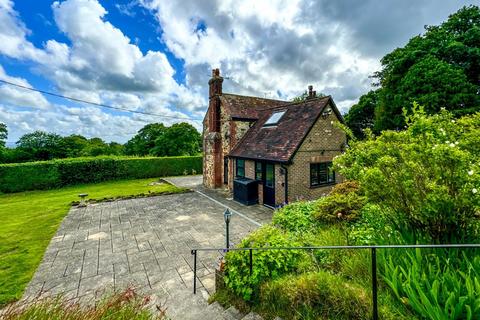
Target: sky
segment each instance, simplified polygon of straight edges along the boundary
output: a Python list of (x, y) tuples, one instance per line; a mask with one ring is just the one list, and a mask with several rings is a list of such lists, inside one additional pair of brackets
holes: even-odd
[(21, 135), (39, 130), (65, 135), (76, 134), (124, 143), (149, 122), (162, 122), (168, 125), (185, 120), (199, 129), (208, 104), (208, 82), (212, 68), (219, 68), (225, 79), (223, 87), (225, 92), (288, 100), (303, 93), (310, 84), (318, 91), (331, 96), (344, 114), (365, 93), (372, 88), (371, 75), (380, 68), (380, 59), (394, 49), (405, 45), (411, 37), (422, 33), (425, 25), (439, 24), (464, 5), (478, 4), (477, 1), (451, 0), (317, 0), (260, 1), (256, 0), (126, 0), (118, 1), (96, 0), (31, 1), (27, 0), (0, 0), (0, 78), (17, 84), (97, 103), (153, 114), (149, 115), (119, 111), (71, 101), (0, 83), (0, 121), (7, 125), (9, 134), (6, 145), (13, 146)]

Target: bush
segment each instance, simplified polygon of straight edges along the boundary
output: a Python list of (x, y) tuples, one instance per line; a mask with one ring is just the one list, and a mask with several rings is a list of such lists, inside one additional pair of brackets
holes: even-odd
[(94, 183), (104, 181), (120, 179), (135, 179), (167, 176), (182, 175), (186, 169), (187, 173), (202, 172), (202, 156), (188, 157), (168, 157), (164, 158), (148, 157), (141, 158), (131, 157), (107, 157), (65, 159), (39, 162), (4, 164), (0, 164), (0, 192), (6, 193), (33, 190), (51, 189), (71, 185), (86, 183)]
[[(256, 250), (253, 255), (253, 272), (250, 276), (249, 261), (249, 251), (231, 251), (226, 254), (226, 259), (225, 282), (227, 286), (244, 299), (248, 301), (253, 299), (255, 294), (258, 290), (260, 284), (265, 281), (275, 279), (286, 273), (300, 271), (304, 265), (312, 265), (312, 262), (307, 254), (302, 250)], [(290, 237), (283, 231), (269, 225), (266, 225), (257, 230), (241, 241), (239, 248), (254, 247), (292, 247), (299, 246), (302, 244)]]
[(261, 289), (262, 305), (272, 313), (286, 319), (369, 319), (371, 316), (371, 298), (365, 289), (336, 275), (323, 271), (314, 273), (308, 273), (300, 275), (289, 275), (271, 282), (266, 283)]
[(334, 193), (318, 200), (316, 208), (315, 217), (318, 220), (325, 223), (332, 223), (346, 221), (354, 221), (358, 219), (360, 211), (367, 199), (355, 192), (349, 192), (345, 194), (339, 193)]
[(315, 220), (312, 213), (313, 213), (315, 206), (315, 202), (310, 202), (300, 201), (289, 204), (278, 210), (275, 213), (272, 220), (273, 224), (280, 227), (285, 230), (293, 232), (303, 232), (308, 231), (315, 227)]
[(392, 214), (390, 218), (397, 226), (415, 233), (417, 236), (428, 235), (433, 242), (449, 243), (474, 241), (478, 236), (478, 224), (480, 208), (480, 134), (480, 113), (455, 119), (447, 110), (433, 116), (427, 116), (420, 108), (415, 107), (412, 115), (407, 116), (407, 129), (401, 132), (385, 131), (378, 137), (369, 136), (365, 141), (352, 141), (346, 153), (334, 160), (336, 168), (347, 178), (359, 181), (362, 189), (370, 202), (387, 209)]

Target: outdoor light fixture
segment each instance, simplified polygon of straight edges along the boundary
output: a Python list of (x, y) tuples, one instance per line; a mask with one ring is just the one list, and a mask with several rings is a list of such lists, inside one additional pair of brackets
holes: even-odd
[(229, 225), (231, 218), (232, 214), (228, 208), (227, 208), (224, 213), (224, 219), (226, 227), (226, 249), (230, 248), (229, 247), (229, 242), (230, 244), (229, 237)]
[(81, 199), (79, 205), (77, 206), (82, 207), (86, 207), (87, 205), (85, 198), (89, 195), (87, 193), (83, 193), (78, 195), (80, 198)]

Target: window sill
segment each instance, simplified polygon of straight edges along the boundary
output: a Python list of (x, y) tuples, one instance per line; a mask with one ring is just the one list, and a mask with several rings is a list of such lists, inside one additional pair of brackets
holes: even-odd
[(315, 189), (324, 187), (331, 186), (336, 184), (336, 182), (332, 182), (323, 184), (315, 185), (310, 185), (310, 189)]

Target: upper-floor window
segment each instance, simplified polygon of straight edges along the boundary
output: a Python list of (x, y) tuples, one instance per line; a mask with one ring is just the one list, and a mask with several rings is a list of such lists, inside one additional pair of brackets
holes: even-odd
[(236, 176), (239, 177), (245, 177), (245, 160), (243, 159), (238, 159), (237, 157), (236, 162)]
[(318, 186), (331, 184), (335, 183), (335, 173), (332, 166), (332, 162), (324, 162), (322, 163), (310, 163), (310, 184), (313, 188), (313, 186)]
[(279, 111), (272, 113), (272, 114), (265, 123), (264, 126), (273, 126), (277, 125), (277, 124), (285, 113), (286, 112), (284, 109), (283, 111)]

